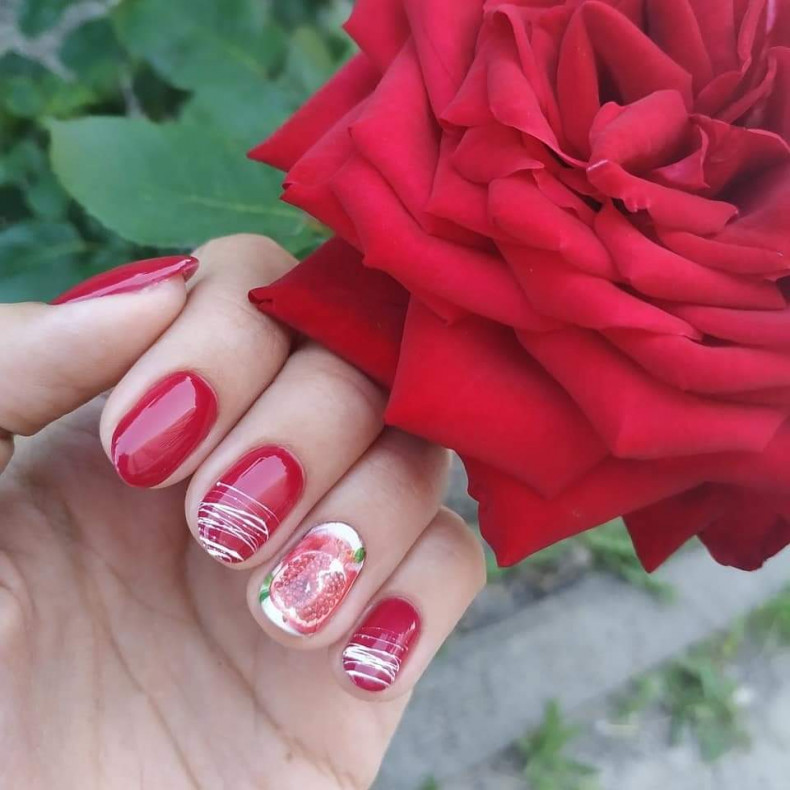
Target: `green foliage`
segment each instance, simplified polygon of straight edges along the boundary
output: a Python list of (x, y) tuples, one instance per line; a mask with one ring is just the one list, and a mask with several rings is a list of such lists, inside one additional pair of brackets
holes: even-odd
[(499, 568), (492, 553), (487, 550), (486, 558), (489, 583), (506, 579), (527, 570), (545, 573), (551, 573), (560, 567), (576, 547), (581, 547), (589, 556), (589, 564), (600, 572), (612, 575), (647, 592), (663, 602), (671, 602), (676, 592), (671, 585), (656, 578), (644, 570), (635, 553), (630, 537), (621, 518), (570, 539), (553, 545), (529, 557), (520, 564), (509, 568)]
[(657, 707), (668, 716), (670, 740), (675, 743), (690, 735), (698, 744), (701, 756), (712, 763), (734, 748), (748, 746), (749, 740), (741, 709), (737, 701), (738, 686), (730, 672), (729, 665), (738, 652), (746, 632), (742, 626), (735, 626), (731, 631), (700, 646), (656, 672), (650, 673), (636, 680), (630, 689), (616, 702), (616, 716), (622, 720), (628, 720), (648, 709)]
[(749, 636), (757, 640), (762, 647), (778, 647), (782, 648), (790, 646), (790, 586), (788, 586), (775, 598), (755, 611), (747, 620), (746, 627)]
[(118, 37), (132, 55), (151, 64), (164, 79), (173, 85), (186, 90), (197, 90), (207, 83), (221, 84), (230, 89), (237, 80), (255, 79), (266, 83), (283, 58), (288, 42), (285, 32), (271, 20), (265, 3), (248, 0), (124, 0), (113, 13), (113, 21)]
[[(292, 247), (304, 246), (309, 227), (302, 213), (275, 200), (261, 201), (261, 195), (276, 195), (281, 177), (274, 171), (261, 167), (239, 155), (239, 149), (211, 130), (204, 129), (198, 138), (195, 128), (183, 123), (156, 124), (140, 119), (92, 117), (73, 121), (52, 123), (52, 162), (56, 173), (66, 188), (93, 216), (128, 240), (161, 248), (194, 246), (204, 240), (207, 226), (214, 236), (247, 231), (272, 235)], [(116, 200), (118, 188), (128, 194), (128, 202)]]
[(0, 299), (48, 299), (64, 286), (98, 270), (141, 256), (190, 248), (210, 237), (238, 231), (271, 234), (298, 256), (310, 252), (325, 236), (325, 231), (300, 212), (279, 202), (281, 175), (246, 159), (248, 149), (268, 135), (343, 63), (352, 50), (339, 28), (352, 7), (346, 0), (62, 0), (7, 0), (15, 11), (12, 28), (2, 31), (0, 50)]
[(573, 759), (568, 752), (571, 745), (580, 733), (579, 728), (566, 723), (563, 715), (556, 701), (551, 701), (546, 707), (543, 721), (539, 728), (529, 735), (518, 745), (525, 760), (524, 774), (532, 790), (592, 790), (598, 785), (594, 778), (597, 772), (593, 767)]
[(600, 570), (613, 575), (632, 585), (640, 588), (662, 601), (671, 601), (675, 595), (672, 586), (647, 573), (643, 568), (636, 555), (630, 538), (622, 520), (619, 519), (603, 526), (585, 533), (578, 538), (591, 554), (593, 565)]
[(712, 643), (692, 652), (687, 656), (671, 664), (665, 671), (663, 680), (665, 688), (663, 704), (670, 716), (670, 735), (673, 742), (679, 741), (686, 732), (692, 733), (698, 743), (703, 759), (713, 762), (735, 747), (748, 745), (749, 740), (742, 721), (742, 712), (736, 701), (737, 684), (726, 671), (726, 660), (730, 653), (722, 643)]

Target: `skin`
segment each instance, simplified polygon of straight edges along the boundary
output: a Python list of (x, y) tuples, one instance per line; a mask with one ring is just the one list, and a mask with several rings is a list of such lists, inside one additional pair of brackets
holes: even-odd
[[(388, 438), (373, 461), (363, 456), (349, 477), (324, 496), (359, 496), (359, 524), (368, 521), (364, 507), (379, 508), (367, 477), (382, 466), (404, 486), (425, 488), (421, 527), (392, 563), (369, 572), (382, 576), (349, 613), (349, 622), (330, 639), (296, 646), (251, 614), (246, 602), (250, 574), (263, 573), (283, 551), (277, 548), (247, 569), (232, 571), (209, 558), (192, 536), (184, 507), (192, 467), (157, 491), (133, 489), (119, 481), (98, 430), (106, 400), (107, 376), (117, 382), (181, 312), (189, 298), (182, 283), (169, 283), (146, 295), (119, 296), (113, 310), (93, 305), (94, 336), (103, 331), (116, 332), (111, 358), (102, 359), (83, 347), (89, 324), (67, 337), (47, 326), (49, 312), (63, 308), (21, 305), (0, 306), (0, 331), (6, 339), (0, 362), (0, 471), (11, 456), (10, 432), (35, 435), (16, 441), (16, 450), (0, 481), (0, 786), (27, 788), (169, 788), (364, 788), (371, 785), (416, 680), (484, 581), (480, 548), (457, 516), (438, 509), (446, 462), (437, 450), (407, 437)], [(375, 700), (351, 687), (338, 668), (338, 654), (361, 611), (387, 584), (415, 597), (426, 615), (426, 629), (410, 668), (391, 692)], [(439, 555), (449, 558), (445, 596), (420, 581)], [(133, 313), (135, 327), (151, 327), (159, 315), (161, 327), (136, 337), (117, 315)], [(70, 325), (82, 327), (76, 311)]]

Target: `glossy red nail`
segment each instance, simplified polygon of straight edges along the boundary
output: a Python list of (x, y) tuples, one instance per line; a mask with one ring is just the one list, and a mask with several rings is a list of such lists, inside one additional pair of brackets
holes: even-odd
[(298, 501), (304, 488), (304, 474), (298, 460), (283, 447), (267, 446), (252, 451), (239, 460), (207, 493), (199, 507), (197, 522), (200, 543), (212, 557), (228, 564), (240, 563), (252, 557), (271, 536)]
[(171, 476), (207, 436), (216, 420), (218, 409), (216, 393), (202, 377), (190, 372), (180, 372), (171, 375), (151, 388), (117, 426), (112, 442), (112, 459), (119, 474), (126, 483), (138, 487), (151, 487), (161, 483)]
[(356, 686), (366, 691), (379, 692), (389, 688), (395, 681), (420, 631), (420, 618), (415, 608), (406, 600), (399, 598), (390, 598), (378, 604), (355, 632), (342, 653), (343, 669)]
[(170, 256), (139, 261), (127, 264), (97, 275), (63, 293), (50, 303), (55, 305), (86, 300), (105, 296), (138, 291), (180, 275), (186, 281), (198, 270), (199, 262), (191, 256)]

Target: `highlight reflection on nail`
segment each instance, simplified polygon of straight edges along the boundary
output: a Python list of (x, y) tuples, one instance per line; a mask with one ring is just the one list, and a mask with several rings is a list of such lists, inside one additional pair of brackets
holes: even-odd
[(267, 577), (259, 592), (259, 600), (263, 611), (272, 622), (289, 634), (308, 635), (317, 632), (337, 609), (358, 577), (365, 560), (365, 549), (359, 536), (353, 528), (341, 522), (330, 522), (311, 529)]

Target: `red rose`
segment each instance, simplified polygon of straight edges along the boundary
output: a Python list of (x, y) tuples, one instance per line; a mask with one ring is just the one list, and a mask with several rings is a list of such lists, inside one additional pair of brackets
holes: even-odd
[(388, 422), (458, 450), (466, 462), (484, 533), (504, 564), (623, 513), (645, 566), (652, 569), (696, 533), (720, 562), (754, 569), (790, 541), (790, 287), (790, 0), (359, 0), (348, 26), (363, 52), (253, 156), (288, 171), (285, 198), (331, 226), (339, 236), (282, 282), (252, 294), (262, 308), (317, 338), (391, 388)]

